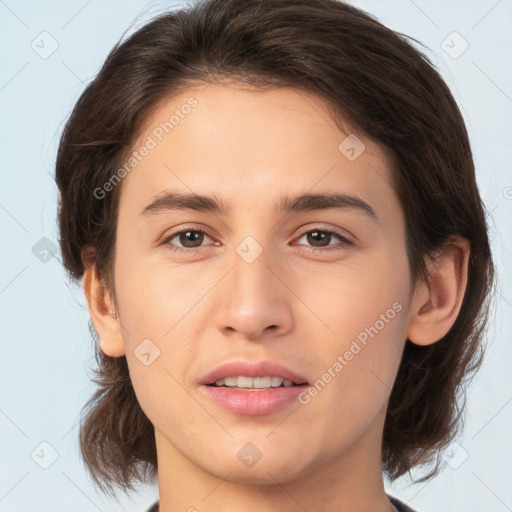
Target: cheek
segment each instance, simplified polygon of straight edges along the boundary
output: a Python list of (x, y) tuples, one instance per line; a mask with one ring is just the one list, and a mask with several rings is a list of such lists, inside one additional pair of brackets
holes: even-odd
[(317, 294), (309, 292), (308, 301), (311, 310), (316, 311), (323, 322), (314, 321), (328, 334), (319, 340), (320, 344), (308, 347), (312, 357), (316, 362), (316, 376), (320, 381), (317, 387), (323, 396), (324, 406), (344, 403), (344, 409), (334, 405), (333, 413), (339, 421), (340, 415), (345, 417), (347, 407), (354, 412), (366, 408), (369, 414), (375, 413), (375, 408), (382, 406), (390, 392), (399, 366), (406, 337), (409, 280), (407, 272), (397, 272), (396, 269), (408, 269), (406, 261), (390, 252), (379, 255), (375, 252), (367, 259), (367, 263), (339, 269), (333, 276), (319, 280), (310, 279), (304, 283), (303, 294), (316, 281)]
[[(301, 318), (314, 323), (318, 328), (318, 333), (342, 345), (348, 340), (359, 336), (364, 343), (366, 328), (374, 332), (373, 325), (379, 332), (379, 338), (386, 339), (393, 338), (391, 331), (405, 327), (401, 323), (404, 317), (409, 289), (409, 277), (407, 272), (398, 269), (407, 269), (407, 261), (398, 254), (391, 254), (390, 250), (376, 250), (365, 254), (361, 254), (323, 270), (317, 266), (307, 271), (298, 268), (296, 274), (287, 276), (293, 284), (294, 291), (302, 300), (310, 311)], [(316, 318), (312, 320), (312, 313)]]
[(204, 280), (200, 280), (197, 272), (185, 272), (177, 265), (170, 265), (160, 258), (158, 262), (153, 261), (125, 243), (118, 245), (119, 251), (116, 257), (115, 282), (121, 320), (123, 324), (123, 339), (132, 382), (142, 408), (146, 411), (147, 405), (155, 401), (150, 407), (155, 407), (154, 411), (160, 414), (162, 396), (153, 390), (164, 390), (167, 404), (186, 402), (183, 389), (178, 383), (185, 382), (187, 369), (199, 350), (197, 333), (200, 329), (202, 305), (198, 300), (208, 292), (208, 283)]
[[(120, 310), (126, 329), (125, 334), (130, 343), (140, 342), (139, 338), (144, 337), (162, 341), (173, 329), (192, 307), (194, 298), (198, 292), (196, 283), (190, 281), (194, 276), (187, 276), (178, 265), (169, 265), (162, 257), (156, 258), (150, 257), (141, 250), (136, 248), (130, 248), (128, 243), (124, 243), (124, 248), (120, 243), (118, 253), (116, 257), (115, 280)], [(160, 248), (155, 251), (155, 256), (160, 256), (161, 252)]]
[[(186, 377), (186, 372), (197, 348), (193, 342), (196, 338), (191, 332), (187, 338), (184, 330), (194, 316), (189, 305), (190, 286), (182, 289), (178, 272), (161, 273), (156, 266), (131, 265), (130, 259), (120, 261), (119, 270), (116, 274), (120, 316), (124, 326), (123, 337), (132, 384), (140, 406), (154, 425), (164, 424), (170, 430), (181, 428), (181, 414), (188, 418), (190, 414), (195, 414), (193, 401), (183, 387)], [(164, 273), (167, 277), (162, 279)]]

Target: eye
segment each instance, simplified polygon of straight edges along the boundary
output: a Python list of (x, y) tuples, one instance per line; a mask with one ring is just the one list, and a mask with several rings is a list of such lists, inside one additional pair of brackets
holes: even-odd
[[(199, 248), (206, 237), (210, 238), (205, 231), (197, 229), (186, 229), (175, 232), (166, 237), (162, 242), (164, 244), (168, 244), (170, 250), (178, 252), (189, 252), (187, 253), (195, 252), (195, 249)], [(181, 248), (171, 241), (176, 238), (177, 243), (181, 244)]]
[[(322, 228), (318, 228), (304, 232), (299, 239), (306, 237), (308, 243), (313, 244), (313, 247), (309, 247), (309, 250), (313, 252), (323, 252), (335, 250), (340, 250), (345, 247), (353, 245), (353, 242), (349, 240), (345, 237), (333, 230)], [(331, 247), (329, 242), (333, 240), (333, 236), (342, 242)], [(329, 248), (323, 249), (320, 247), (327, 247), (330, 246)]]

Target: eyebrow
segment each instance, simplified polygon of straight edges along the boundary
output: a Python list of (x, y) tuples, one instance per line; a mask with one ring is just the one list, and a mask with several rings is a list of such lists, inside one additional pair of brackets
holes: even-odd
[[(292, 197), (283, 195), (275, 210), (278, 213), (300, 212), (331, 209), (354, 211), (362, 213), (377, 222), (378, 217), (374, 209), (365, 201), (354, 195), (338, 193), (308, 193)], [(193, 210), (203, 212), (209, 212), (228, 217), (232, 207), (231, 203), (219, 200), (215, 197), (195, 194), (170, 192), (165, 192), (145, 207), (139, 215), (147, 216), (168, 211), (179, 210)]]

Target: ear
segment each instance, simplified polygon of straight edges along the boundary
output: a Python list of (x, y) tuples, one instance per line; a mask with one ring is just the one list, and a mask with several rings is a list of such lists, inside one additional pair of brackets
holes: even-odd
[(115, 310), (115, 305), (110, 295), (105, 289), (103, 281), (99, 279), (95, 264), (86, 266), (84, 271), (83, 280), (83, 289), (87, 300), (89, 312), (95, 329), (99, 337), (100, 348), (103, 353), (112, 357), (117, 357), (125, 355), (125, 349), (122, 337), (121, 323)]
[(460, 237), (454, 237), (451, 242), (437, 253), (435, 257), (427, 262), (430, 278), (428, 283), (421, 283), (416, 289), (411, 304), (409, 315), (407, 336), (410, 341), (418, 345), (429, 345), (438, 341), (447, 334), (458, 316), (466, 290), (470, 245), (468, 240)]

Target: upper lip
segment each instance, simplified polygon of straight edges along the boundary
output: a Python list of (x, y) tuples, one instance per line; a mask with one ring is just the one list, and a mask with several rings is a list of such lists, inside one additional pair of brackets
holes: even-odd
[(214, 369), (210, 372), (201, 380), (201, 384), (212, 384), (221, 379), (227, 377), (239, 376), (256, 377), (274, 376), (289, 380), (296, 384), (307, 384), (306, 379), (281, 364), (267, 360), (256, 362), (248, 362), (239, 360), (224, 363)]

